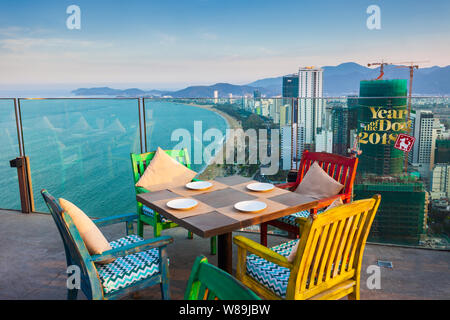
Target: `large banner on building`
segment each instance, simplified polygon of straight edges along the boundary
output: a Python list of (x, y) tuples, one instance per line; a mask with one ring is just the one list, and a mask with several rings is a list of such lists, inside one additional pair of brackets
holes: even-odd
[(407, 121), (407, 111), (406, 106), (396, 106), (395, 108), (382, 106), (379, 107), (373, 106), (368, 107), (364, 106), (362, 111), (365, 115), (364, 118), (366, 121), (360, 123), (361, 127), (359, 130), (359, 142), (362, 144), (374, 144), (393, 145), (397, 139), (398, 134), (406, 132), (411, 126), (411, 120)]

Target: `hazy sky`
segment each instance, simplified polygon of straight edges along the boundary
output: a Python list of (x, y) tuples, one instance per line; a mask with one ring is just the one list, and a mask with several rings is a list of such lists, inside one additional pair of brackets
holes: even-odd
[[(0, 2), (0, 89), (46, 88), (71, 88), (81, 86), (106, 85), (115, 87), (166, 88), (183, 87), (187, 85), (226, 82), (242, 84), (263, 78), (295, 72), (299, 66), (313, 65), (317, 66), (334, 65), (351, 61), (363, 64), (384, 59), (390, 62), (417, 60), (430, 60), (425, 66), (450, 64), (450, 0), (417, 1), (413, 0), (314, 0), (269, 0), (190, 0), (140, 1), (136, 0), (118, 1), (88, 0), (54, 1), (16, 0)], [(81, 30), (70, 30), (66, 27), (67, 7), (74, 4), (81, 8)], [(368, 7), (375, 4), (381, 8), (381, 30), (369, 30), (366, 24)]]

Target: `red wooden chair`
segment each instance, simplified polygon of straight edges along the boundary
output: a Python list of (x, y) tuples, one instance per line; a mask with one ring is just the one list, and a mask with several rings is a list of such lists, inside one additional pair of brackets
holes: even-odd
[(309, 152), (305, 150), (302, 155), (296, 181), (276, 185), (277, 187), (294, 191), (300, 183), (312, 164), (316, 162), (333, 178), (344, 186), (340, 193), (335, 196), (318, 200), (319, 204), (314, 208), (283, 217), (279, 219), (264, 223), (260, 225), (260, 243), (267, 247), (267, 226), (270, 225), (283, 230), (288, 231), (290, 235), (299, 236), (300, 228), (306, 221), (310, 214), (316, 215), (320, 209), (324, 209), (340, 197), (344, 203), (349, 203), (352, 199), (352, 190), (355, 178), (358, 161), (356, 157), (350, 158), (334, 154), (323, 152)]

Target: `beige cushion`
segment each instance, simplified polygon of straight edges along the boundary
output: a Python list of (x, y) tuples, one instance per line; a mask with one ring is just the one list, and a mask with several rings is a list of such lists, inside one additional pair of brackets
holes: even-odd
[(184, 185), (192, 180), (197, 174), (196, 172), (189, 169), (168, 155), (165, 151), (158, 147), (155, 156), (147, 167), (144, 173), (136, 184), (137, 187), (142, 187), (150, 191), (154, 191), (176, 186)]
[[(340, 206), (344, 204), (341, 198), (342, 197), (339, 197), (330, 204), (324, 212), (328, 211), (329, 210)], [(300, 241), (298, 241), (296, 245), (293, 248), (289, 256), (287, 257), (288, 261), (292, 263), (294, 260), (297, 252), (298, 246)]]
[[(91, 219), (80, 209), (72, 203), (60, 197), (59, 201), (60, 205), (64, 211), (68, 213), (76, 227), (88, 250), (91, 255), (97, 254), (101, 254), (105, 251), (113, 249), (112, 248), (107, 240), (99, 229)], [(115, 259), (110, 259), (103, 261), (98, 263), (110, 263)]]
[(303, 178), (301, 182), (295, 191), (297, 193), (310, 196), (315, 199), (319, 199), (326, 198), (337, 195), (342, 189), (343, 185), (338, 182), (327, 174), (315, 161), (309, 169)]
[(339, 197), (333, 201), (327, 208), (324, 212), (336, 207), (338, 207), (344, 204), (341, 197)]

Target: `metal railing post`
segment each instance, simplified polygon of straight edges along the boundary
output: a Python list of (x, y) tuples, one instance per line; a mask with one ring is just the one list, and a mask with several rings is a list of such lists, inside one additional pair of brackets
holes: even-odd
[(20, 194), (21, 208), (23, 213), (30, 213), (34, 211), (34, 199), (33, 199), (31, 182), (29, 166), (29, 158), (25, 156), (22, 156), (10, 161), (10, 166), (17, 168), (18, 181)]

